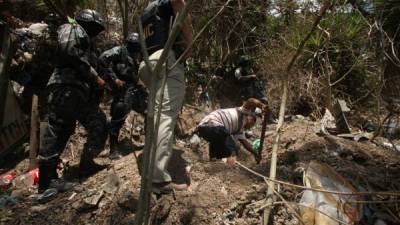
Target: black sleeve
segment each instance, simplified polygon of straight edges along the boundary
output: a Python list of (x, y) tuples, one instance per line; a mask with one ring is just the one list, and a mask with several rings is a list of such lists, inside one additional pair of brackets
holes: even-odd
[(87, 50), (89, 47), (89, 38), (83, 30), (79, 30), (83, 28), (77, 27), (72, 27), (69, 29), (73, 29), (68, 34), (75, 36), (67, 39), (69, 40), (59, 40), (59, 43), (64, 56), (62, 59), (68, 61), (68, 64), (77, 69), (83, 77), (84, 80), (93, 81), (98, 75), (96, 71), (89, 62), (89, 59), (87, 54)]
[(172, 5), (171, 0), (158, 0), (158, 10), (159, 16), (163, 18), (168, 19), (171, 17), (174, 17), (175, 15)]
[(102, 70), (103, 68), (104, 75), (107, 81), (113, 81), (119, 78), (117, 76), (113, 69), (114, 62), (117, 60), (118, 60), (120, 53), (120, 48), (116, 47), (114, 48), (109, 50), (103, 53), (100, 57), (100, 63)]

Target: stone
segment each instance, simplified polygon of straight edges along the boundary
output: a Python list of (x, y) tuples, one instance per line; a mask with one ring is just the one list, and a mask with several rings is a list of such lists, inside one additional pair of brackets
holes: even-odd
[(118, 201), (118, 205), (123, 208), (128, 210), (132, 212), (136, 212), (138, 204), (138, 196), (134, 196), (136, 195), (131, 191), (126, 191)]

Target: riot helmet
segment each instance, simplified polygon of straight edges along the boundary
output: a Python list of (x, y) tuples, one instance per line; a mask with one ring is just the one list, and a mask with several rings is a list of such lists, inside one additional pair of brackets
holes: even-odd
[(241, 57), (240, 55), (239, 62), (239, 66), (243, 67), (247, 67), (250, 66), (251, 62), (251, 60), (249, 56), (247, 55), (242, 55)]
[(90, 37), (94, 37), (96, 36), (105, 29), (101, 16), (97, 11), (89, 9), (84, 9), (79, 12), (75, 17), (75, 19), (79, 25), (80, 25), (84, 28), (86, 32)]
[(128, 52), (131, 54), (135, 53), (136, 52), (140, 52), (141, 47), (140, 49), (139, 37), (138, 33), (132, 33), (126, 38), (125, 43), (127, 47)]

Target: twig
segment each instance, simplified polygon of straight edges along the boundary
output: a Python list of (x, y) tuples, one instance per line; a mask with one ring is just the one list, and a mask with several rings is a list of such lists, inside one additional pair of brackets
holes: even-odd
[[(286, 104), (288, 96), (288, 89), (289, 75), (291, 71), (293, 66), (300, 55), (307, 41), (311, 36), (323, 17), (326, 12), (331, 6), (333, 4), (333, 0), (330, 0), (323, 5), (320, 10), (319, 14), (316, 19), (310, 31), (302, 41), (299, 46), (295, 54), (287, 67), (284, 75), (282, 78), (283, 88), (282, 95), (282, 99), (280, 109), (278, 124), (276, 130), (276, 136), (274, 144), (272, 150), (272, 154), (270, 170), (270, 179), (275, 179), (276, 175), (277, 156), (277, 152), (279, 147), (280, 139), (282, 132), (282, 128), (284, 123), (284, 119), (286, 108)], [(267, 203), (271, 204), (273, 201), (273, 197), (274, 188), (272, 182), (268, 184), (267, 199)], [(267, 225), (269, 221), (270, 211), (271, 213), (271, 208), (265, 208), (263, 215), (262, 224)]]
[(358, 195), (362, 196), (371, 195), (395, 196), (400, 196), (400, 192), (344, 192), (332, 191), (321, 189), (317, 189), (304, 186), (300, 185), (297, 185), (282, 181), (274, 179), (269, 178), (245, 166), (239, 162), (236, 162), (237, 165), (251, 173), (263, 179), (265, 179), (271, 182), (291, 187), (295, 188), (300, 189), (318, 192), (324, 193), (328, 193), (338, 195)]
[(382, 122), (378, 128), (375, 132), (373, 136), (370, 140), (372, 143), (375, 139), (380, 133), (384, 123), (391, 117), (393, 113), (392, 112), (388, 112), (390, 113), (384, 118)]
[(226, 2), (214, 16), (210, 19), (196, 35), (191, 43), (187, 47), (183, 53), (169, 69), (171, 70), (173, 68), (178, 64), (189, 51), (193, 45), (196, 40), (200, 37), (205, 30), (212, 22), (213, 21), (222, 13), (225, 8), (232, 0), (227, 0)]
[(195, 110), (207, 113), (209, 113), (209, 112), (200, 108), (189, 104), (187, 104), (183, 105), (189, 108), (195, 109)]
[[(314, 207), (307, 206), (303, 204), (295, 202), (287, 202), (287, 204), (292, 204), (296, 205), (300, 207), (304, 207), (307, 208), (314, 210), (323, 215), (328, 217), (333, 220), (334, 220), (340, 224), (350, 225), (350, 224), (346, 222), (333, 217), (318, 209)], [(274, 202), (273, 205), (280, 205), (285, 204), (286, 206), (285, 202), (281, 201), (283, 202)], [(261, 210), (267, 207), (270, 207), (270, 205), (264, 205), (258, 210)]]
[[(291, 210), (294, 215), (301, 223), (301, 224), (305, 225), (305, 224), (301, 217), (296, 211), (283, 197), (279, 192), (275, 190), (274, 186), (266, 179), (264, 179), (264, 180), (269, 187), (270, 188), (272, 189), (276, 196), (278, 196), (287, 207)], [(268, 203), (268, 198), (267, 201)]]

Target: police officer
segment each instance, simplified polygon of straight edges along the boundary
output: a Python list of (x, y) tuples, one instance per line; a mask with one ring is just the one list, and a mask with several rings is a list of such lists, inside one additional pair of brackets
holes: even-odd
[(106, 117), (103, 111), (99, 107), (97, 96), (93, 95), (99, 87), (103, 87), (105, 83), (96, 71), (94, 67), (89, 61), (92, 54), (91, 49), (91, 39), (97, 36), (100, 32), (104, 30), (103, 22), (98, 12), (88, 9), (79, 12), (75, 17), (75, 22), (61, 25), (58, 29), (58, 44), (56, 52), (55, 67), (54, 71), (48, 83), (49, 93), (48, 101), (49, 113), (48, 117), (49, 121), (44, 133), (40, 146), (38, 159), (40, 176), (39, 181), (39, 193), (48, 188), (52, 179), (57, 179), (56, 167), (59, 161), (60, 155), (65, 147), (68, 140), (75, 130), (77, 120), (83, 125), (87, 132), (87, 142), (85, 143), (80, 163), (80, 177), (84, 177), (89, 175), (102, 168), (102, 167), (94, 163), (93, 159), (104, 147), (107, 135), (106, 126)]
[(144, 88), (138, 84), (139, 79), (138, 74), (138, 69), (141, 58), (139, 39), (139, 35), (137, 33), (133, 33), (128, 36), (123, 45), (115, 47), (102, 53), (100, 57), (100, 65), (104, 71), (103, 73), (112, 90), (113, 100), (111, 107), (111, 121), (109, 134), (110, 138), (110, 159), (118, 159), (122, 157), (117, 148), (119, 132), (128, 114), (132, 109), (143, 114), (147, 106), (146, 101), (147, 94)]
[[(168, 52), (168, 57), (166, 65), (169, 69), (166, 75), (166, 68), (162, 70), (161, 74), (156, 74), (156, 84), (157, 89), (156, 96), (157, 100), (161, 94), (160, 90), (161, 86), (160, 77), (167, 76), (165, 87), (163, 102), (156, 102), (155, 109), (161, 103), (162, 109), (160, 124), (157, 139), (156, 159), (153, 178), (153, 191), (160, 193), (170, 193), (173, 189), (178, 190), (186, 188), (185, 186), (180, 186), (173, 183), (170, 175), (167, 170), (167, 166), (172, 152), (172, 145), (174, 137), (174, 130), (177, 118), (183, 103), (185, 92), (184, 68), (181, 62), (171, 69), (171, 67), (182, 54), (183, 50), (189, 46), (193, 39), (191, 18), (189, 15), (185, 20), (182, 27), (180, 35), (175, 42), (173, 49)], [(158, 0), (150, 2), (144, 11), (141, 20), (144, 30), (146, 45), (150, 54), (151, 68), (156, 65), (161, 55), (169, 33), (171, 24), (172, 24), (177, 14), (182, 12), (186, 4), (184, 0)], [(151, 78), (150, 70), (143, 61), (140, 65), (139, 72), (140, 79), (149, 87)]]
[(244, 55), (239, 58), (239, 64), (238, 62), (239, 67), (235, 70), (235, 74), (234, 74), (236, 82), (241, 86), (240, 95), (241, 99), (255, 98), (260, 100), (265, 103), (267, 102), (267, 99), (263, 90), (258, 84), (257, 86), (257, 80), (258, 82), (257, 76), (251, 66), (251, 61), (249, 56), (245, 55)]

